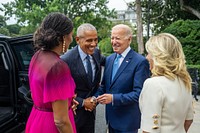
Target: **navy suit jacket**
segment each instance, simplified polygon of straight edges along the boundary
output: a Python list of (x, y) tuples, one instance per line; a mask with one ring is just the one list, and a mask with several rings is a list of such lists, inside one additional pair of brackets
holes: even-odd
[(93, 96), (100, 84), (101, 74), (101, 65), (104, 65), (105, 63), (105, 57), (101, 56), (100, 51), (97, 49), (95, 49), (94, 53), (92, 56), (96, 66), (95, 78), (94, 79), (93, 84), (90, 83), (87, 77), (87, 73), (86, 72), (80, 56), (78, 49), (78, 45), (72, 49), (67, 52), (63, 55), (62, 54), (61, 59), (67, 63), (69, 67), (73, 78), (75, 82), (76, 86), (75, 92), (77, 93), (77, 97), (76, 99), (79, 103), (79, 107), (77, 108), (81, 108), (83, 100), (84, 99), (88, 97)]
[(128, 53), (124, 59), (113, 80), (114, 81), (111, 81), (112, 75), (112, 71), (113, 63), (115, 59), (116, 55), (116, 53), (113, 54), (106, 58), (105, 68), (104, 73), (103, 79), (100, 87), (95, 95), (96, 96), (101, 95), (105, 93), (113, 94), (113, 103), (107, 104), (106, 107), (106, 117), (107, 123), (109, 123), (110, 124), (112, 128), (122, 131), (134, 131), (140, 128), (141, 112), (140, 114), (138, 99), (139, 101), (139, 96), (145, 80), (150, 76), (149, 65), (148, 61), (141, 55), (137, 53), (131, 49)]
[[(75, 119), (76, 125), (76, 127), (80, 130), (79, 128), (83, 126), (87, 121), (91, 121), (90, 122), (95, 119), (95, 113), (96, 111), (94, 110), (91, 112), (85, 110), (83, 106), (82, 108), (83, 99), (93, 96), (100, 84), (101, 74), (101, 65), (104, 65), (105, 63), (105, 57), (103, 57), (100, 53), (99, 49), (95, 49), (94, 53), (92, 56), (96, 66), (95, 78), (92, 84), (91, 83), (88, 79), (88, 77), (86, 72), (82, 61), (78, 50), (78, 45), (72, 49), (67, 52), (63, 55), (62, 54), (61, 59), (67, 63), (70, 69), (71, 73), (72, 76), (75, 82), (76, 86), (75, 92), (77, 95), (76, 99), (79, 103), (78, 107), (77, 107)], [(88, 128), (92, 130), (93, 130), (92, 125)]]

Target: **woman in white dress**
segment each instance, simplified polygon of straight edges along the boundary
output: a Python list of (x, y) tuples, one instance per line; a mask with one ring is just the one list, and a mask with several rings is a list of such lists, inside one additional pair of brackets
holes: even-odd
[(182, 48), (181, 44), (176, 37), (168, 33), (163, 33), (152, 37), (147, 41), (146, 45), (146, 49), (148, 53), (147, 58), (149, 60), (151, 72), (152, 72), (152, 77), (146, 80), (143, 87), (139, 100), (140, 107), (141, 113), (141, 128), (144, 133), (186, 133), (188, 130), (193, 120), (193, 111), (191, 89), (191, 79), (187, 70), (185, 62), (185, 57)]

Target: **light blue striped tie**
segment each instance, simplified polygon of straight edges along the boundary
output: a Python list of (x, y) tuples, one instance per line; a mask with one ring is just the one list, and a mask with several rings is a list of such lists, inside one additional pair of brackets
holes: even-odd
[(112, 80), (114, 79), (114, 75), (115, 76), (118, 69), (120, 65), (120, 58), (123, 56), (121, 54), (117, 54), (117, 56), (114, 61), (112, 73)]

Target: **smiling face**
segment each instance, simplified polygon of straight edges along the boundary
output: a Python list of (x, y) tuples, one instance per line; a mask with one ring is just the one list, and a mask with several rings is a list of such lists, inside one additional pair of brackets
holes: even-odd
[(127, 32), (125, 28), (116, 28), (112, 30), (111, 37), (111, 42), (113, 49), (113, 51), (119, 54), (123, 53), (126, 49), (127, 48), (130, 46), (131, 40), (132, 39), (131, 36), (127, 36)]
[(87, 54), (91, 55), (93, 54), (95, 49), (97, 46), (98, 40), (97, 31), (95, 30), (87, 30), (89, 31), (84, 31), (84, 35), (83, 35), (80, 37), (76, 37), (76, 41), (80, 46), (80, 47), (83, 51), (84, 52)]

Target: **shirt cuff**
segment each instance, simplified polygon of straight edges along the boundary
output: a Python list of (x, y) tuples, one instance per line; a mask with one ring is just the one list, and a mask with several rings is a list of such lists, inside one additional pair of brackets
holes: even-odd
[(114, 106), (114, 98), (112, 93), (112, 106)]
[(83, 98), (82, 107), (84, 107), (84, 102), (85, 100)]

